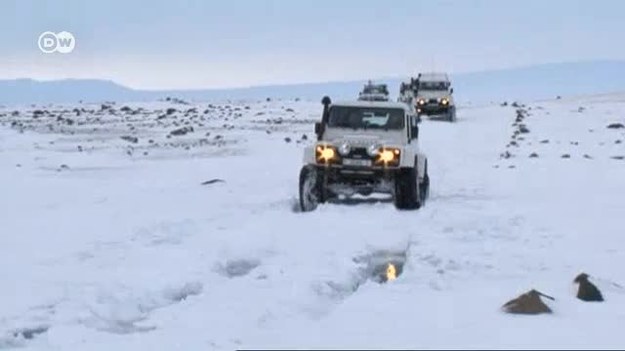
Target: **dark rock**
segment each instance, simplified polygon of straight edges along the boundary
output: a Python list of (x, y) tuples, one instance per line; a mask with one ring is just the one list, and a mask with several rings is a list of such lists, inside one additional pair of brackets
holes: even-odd
[(285, 142), (290, 143), (292, 141), (291, 138), (287, 137), (283, 140), (285, 140)]
[(284, 111), (287, 112), (293, 112), (295, 111), (291, 108), (288, 108)]
[(540, 141), (540, 143), (545, 144), (549, 143), (550, 141), (547, 139)]
[(138, 143), (138, 138), (134, 136), (130, 136), (126, 135), (127, 136), (121, 136), (120, 138), (123, 140), (133, 143)]
[(564, 154), (560, 157), (564, 159), (569, 159), (571, 157), (570, 154)]
[(531, 131), (524, 125), (520, 125), (519, 128), (519, 132), (525, 134), (529, 133)]
[(519, 103), (515, 101), (515, 102), (512, 103), (511, 106), (517, 108), (521, 107), (520, 106)]
[(506, 101), (505, 101), (500, 105), (503, 107), (504, 107), (508, 106), (508, 102)]
[(501, 158), (508, 159), (513, 156), (512, 155), (510, 152), (507, 151), (503, 153), (500, 156)]
[(623, 142), (621, 140), (617, 140), (616, 139), (615, 144), (620, 144)]
[(537, 158), (539, 157), (537, 153), (532, 153), (528, 156), (531, 158)]
[(169, 108), (166, 111), (166, 113), (167, 115), (171, 115), (175, 113), (176, 112), (178, 111), (174, 108)]
[(552, 313), (552, 310), (542, 301), (541, 297), (544, 297), (554, 301), (554, 298), (541, 293), (533, 289), (528, 292), (523, 294), (516, 298), (505, 303), (502, 307), (505, 313), (520, 314), (533, 314)]
[(589, 281), (589, 275), (585, 273), (581, 273), (574, 279), (574, 283), (576, 283), (580, 286), (578, 286), (577, 298), (583, 301), (590, 302), (601, 302), (605, 300), (599, 290), (594, 284)]
[(31, 340), (35, 338), (35, 337), (48, 331), (49, 327), (45, 326), (37, 326), (39, 327), (27, 328), (19, 330), (13, 332), (13, 337), (16, 338), (20, 338), (20, 337), (27, 340)]
[(211, 184), (225, 182), (224, 180), (220, 179), (210, 179), (212, 180), (208, 180), (201, 183), (201, 185), (209, 185)]
[(625, 125), (621, 124), (623, 123), (612, 123), (607, 126), (608, 129), (620, 129), (625, 128)]
[(579, 107), (577, 111), (580, 113), (584, 112), (585, 110), (585, 108), (583, 107)]
[(305, 134), (303, 134), (301, 138), (303, 140), (308, 140), (308, 136)]
[(64, 164), (61, 164), (58, 170), (58, 171), (67, 170), (71, 169), (70, 168), (68, 165)]
[(611, 159), (620, 160), (624, 160), (625, 158), (625, 156), (612, 156)]
[(556, 100), (560, 100), (561, 98), (562, 97), (558, 95), (556, 98)]
[(592, 157), (590, 155), (586, 154), (585, 154), (582, 156), (586, 159), (592, 159)]
[(193, 127), (191, 126), (187, 126), (177, 129), (174, 130), (170, 132), (170, 135), (176, 136), (180, 136), (185, 135), (194, 131)]

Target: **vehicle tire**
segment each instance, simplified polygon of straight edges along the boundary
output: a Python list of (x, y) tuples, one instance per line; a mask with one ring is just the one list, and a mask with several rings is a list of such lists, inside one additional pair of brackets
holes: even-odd
[(420, 208), (422, 203), (422, 197), (420, 193), (420, 186), (417, 185), (418, 179), (417, 170), (415, 166), (414, 168), (404, 168), (400, 169), (395, 181), (395, 192), (394, 197), (395, 205), (398, 209), (405, 210), (411, 210)]
[(426, 201), (429, 197), (430, 185), (430, 181), (428, 172), (427, 167), (427, 161), (426, 161), (424, 174), (425, 172), (424, 178), (420, 185), (419, 184), (420, 189), (421, 201), (421, 206), (425, 205)]
[(314, 211), (320, 203), (324, 203), (326, 199), (323, 188), (323, 178), (315, 168), (310, 166), (305, 166), (300, 170), (299, 185), (299, 200), (300, 210), (303, 212), (307, 212)]
[(449, 111), (448, 114), (448, 118), (449, 122), (456, 122), (456, 111), (455, 106), (452, 106)]

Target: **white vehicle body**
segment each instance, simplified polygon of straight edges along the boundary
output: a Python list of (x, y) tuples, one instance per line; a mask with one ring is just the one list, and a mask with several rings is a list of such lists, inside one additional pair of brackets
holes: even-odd
[[(397, 197), (399, 179), (405, 183), (407, 173), (412, 174), (410, 181), (421, 187), (414, 196), (424, 196), (416, 200), (417, 204), (403, 206), (407, 208), (417, 208), (424, 202), (429, 190), (429, 179), (427, 173), (427, 157), (420, 149), (418, 141), (418, 117), (409, 105), (399, 102), (377, 101), (350, 101), (328, 104), (324, 110), (324, 119), (315, 127), (318, 138), (316, 143), (304, 149), (304, 166), (299, 180), (303, 182), (306, 172), (315, 174), (323, 189), (319, 190), (326, 194), (350, 196), (356, 194), (368, 195), (372, 193), (389, 193)], [(343, 126), (332, 122), (335, 115), (346, 111), (342, 116), (361, 118), (364, 127), (358, 127), (354, 124)], [(376, 113), (386, 114), (386, 125), (369, 124), (368, 117), (375, 121)], [(324, 159), (323, 154), (328, 149), (330, 154), (335, 155), (330, 159)], [(306, 206), (302, 203), (302, 209), (306, 211)], [(300, 197), (304, 196), (300, 188)], [(327, 196), (323, 195), (323, 202)], [(391, 117), (394, 121), (391, 126)]]
[(350, 128), (327, 127), (317, 144), (304, 148), (304, 164), (316, 164), (315, 153), (315, 149), (318, 144), (325, 145), (331, 145), (337, 147), (347, 144), (353, 147), (362, 147), (366, 148), (375, 145), (387, 147), (401, 148), (401, 153), (400, 162), (398, 167), (410, 167), (414, 166), (415, 157), (419, 158), (420, 168), (424, 168), (425, 156), (420, 150), (417, 137), (410, 134), (411, 130), (410, 126), (416, 126), (416, 116), (413, 111), (408, 105), (398, 102), (362, 101), (332, 103), (333, 106), (368, 107), (381, 107), (401, 109), (404, 111), (406, 120), (404, 129), (398, 130), (360, 129), (355, 130)]
[(358, 100), (363, 101), (389, 101), (389, 96), (388, 89), (386, 84), (373, 84), (370, 80), (363, 88), (363, 89), (359, 94)]
[(445, 116), (451, 121), (455, 121), (455, 116), (456, 108), (453, 96), (453, 90), (448, 75), (444, 73), (419, 73), (415, 99), (417, 111), (420, 115), (437, 116)]

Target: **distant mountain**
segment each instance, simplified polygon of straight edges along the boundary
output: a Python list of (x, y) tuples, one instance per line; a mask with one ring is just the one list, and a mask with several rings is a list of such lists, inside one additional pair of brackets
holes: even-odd
[[(367, 80), (318, 83), (309, 83), (259, 86), (243, 88), (194, 90), (171, 90), (151, 91), (131, 89), (111, 81), (90, 79), (72, 79), (52, 81), (40, 81), (29, 79), (0, 80), (0, 104), (10, 105), (15, 104), (77, 102), (81, 100), (87, 102), (114, 101), (143, 101), (154, 100), (170, 96), (190, 100), (200, 101), (230, 99), (244, 99), (285, 98), (319, 99), (324, 95), (329, 95), (335, 99), (345, 99), (354, 98)], [(457, 101), (479, 103), (507, 100), (532, 100), (574, 95), (625, 91), (625, 61), (592, 61), (586, 62), (545, 64), (519, 68), (469, 73), (451, 74)], [(377, 78), (371, 77), (374, 81), (387, 83), (393, 95), (397, 96), (399, 84), (405, 77)]]

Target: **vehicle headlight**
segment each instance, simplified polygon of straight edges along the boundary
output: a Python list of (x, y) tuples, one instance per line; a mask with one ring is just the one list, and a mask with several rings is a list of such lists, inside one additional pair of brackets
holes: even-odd
[(345, 156), (349, 154), (351, 150), (351, 146), (347, 143), (344, 143), (340, 145), (338, 149), (338, 153), (343, 156)]
[(381, 148), (378, 153), (376, 159), (376, 163), (385, 165), (386, 166), (395, 166), (399, 164), (401, 152), (399, 148)]
[(419, 99), (418, 101), (418, 105), (425, 105), (425, 100), (423, 99)]
[(372, 157), (376, 156), (379, 153), (380, 147), (379, 145), (373, 144), (367, 148), (367, 154)]
[(337, 157), (337, 153), (334, 147), (329, 145), (317, 145), (316, 150), (316, 161), (319, 163), (329, 163), (336, 159)]
[(448, 105), (449, 103), (449, 102), (448, 98), (442, 98), (441, 100), (440, 98), (440, 103), (443, 105)]

